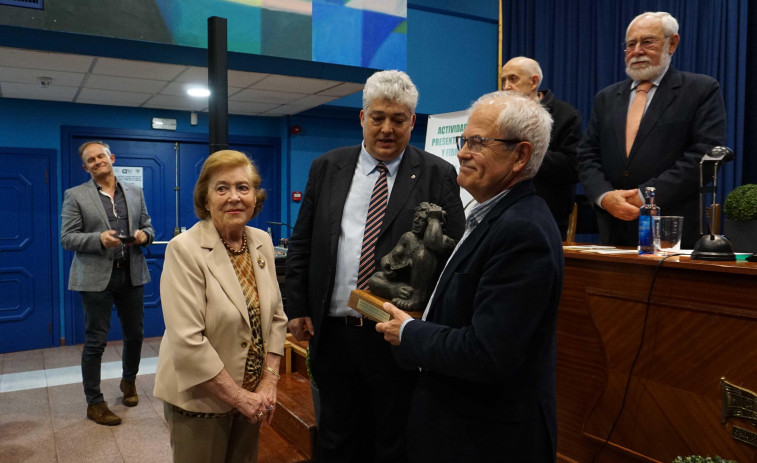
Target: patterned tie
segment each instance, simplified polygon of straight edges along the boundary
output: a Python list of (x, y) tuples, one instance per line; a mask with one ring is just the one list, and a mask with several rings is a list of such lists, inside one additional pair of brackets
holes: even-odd
[(646, 104), (647, 98), (647, 94), (653, 85), (650, 81), (645, 81), (640, 83), (639, 83), (636, 89), (636, 95), (628, 111), (626, 129), (626, 154), (629, 155), (639, 128)]
[(385, 214), (387, 203), (388, 193), (387, 176), (387, 167), (383, 162), (379, 162), (376, 167), (379, 172), (379, 176), (375, 183), (370, 201), (362, 245), (357, 285), (357, 289), (368, 289), (368, 281), (374, 272), (375, 268), (375, 246)]

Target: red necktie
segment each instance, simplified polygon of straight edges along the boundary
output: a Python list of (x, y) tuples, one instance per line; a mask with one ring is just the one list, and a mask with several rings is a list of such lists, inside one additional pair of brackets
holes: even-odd
[(362, 245), (357, 285), (357, 289), (368, 289), (367, 283), (374, 272), (375, 268), (375, 246), (385, 214), (387, 204), (388, 192), (388, 187), (386, 174), (388, 169), (383, 162), (379, 162), (376, 167), (379, 172), (379, 176), (375, 183), (370, 201)]
[(638, 84), (635, 97), (628, 111), (626, 129), (626, 154), (629, 155), (639, 128), (646, 104), (647, 98), (647, 94), (653, 85), (651, 82), (645, 81)]

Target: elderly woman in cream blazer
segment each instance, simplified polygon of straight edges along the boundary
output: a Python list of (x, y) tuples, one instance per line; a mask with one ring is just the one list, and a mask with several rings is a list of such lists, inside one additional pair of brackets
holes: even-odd
[(284, 350), (286, 319), (275, 273), (273, 246), (268, 233), (245, 225), (259, 212), (266, 195), (260, 187), (260, 177), (253, 164), (243, 153), (225, 150), (214, 153), (205, 161), (194, 191), (194, 207), (200, 221), (189, 230), (173, 238), (167, 246), (161, 281), (161, 297), (166, 330), (161, 342), (154, 395), (164, 401), (164, 413), (169, 426), (174, 462), (240, 462), (257, 461), (259, 425), (263, 420), (270, 424), (276, 405), (279, 364)]

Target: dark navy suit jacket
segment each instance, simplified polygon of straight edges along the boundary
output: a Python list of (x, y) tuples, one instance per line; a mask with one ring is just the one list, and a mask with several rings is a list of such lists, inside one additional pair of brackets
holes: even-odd
[(553, 462), (556, 454), (556, 410), (555, 387), (556, 350), (556, 320), (562, 285), (564, 265), (560, 234), (545, 201), (537, 196), (531, 180), (518, 184), (498, 202), (455, 252), (441, 276), (426, 321), (412, 321), (405, 326), (396, 355), (400, 361), (422, 368), (413, 398), (408, 429), (410, 462), (505, 461)]

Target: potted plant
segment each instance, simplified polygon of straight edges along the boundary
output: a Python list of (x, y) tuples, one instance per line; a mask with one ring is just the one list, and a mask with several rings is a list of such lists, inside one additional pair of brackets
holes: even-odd
[(733, 246), (735, 252), (749, 252), (753, 253), (757, 252), (757, 184), (746, 184), (736, 188), (727, 196), (723, 206), (723, 210), (726, 217), (724, 225), (724, 233)]
[(724, 459), (719, 456), (711, 457), (703, 457), (694, 455), (685, 457), (678, 456), (672, 463), (738, 463), (737, 461)]

